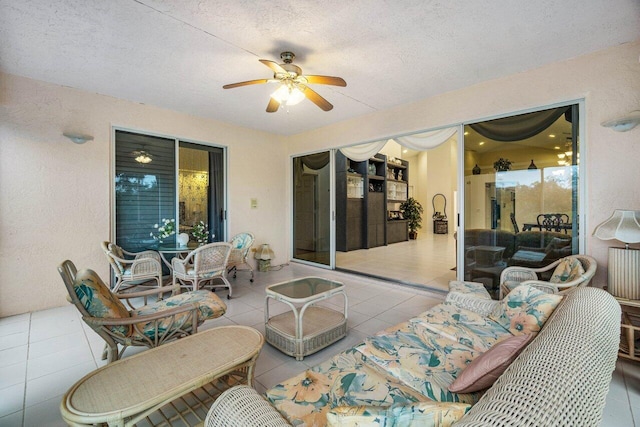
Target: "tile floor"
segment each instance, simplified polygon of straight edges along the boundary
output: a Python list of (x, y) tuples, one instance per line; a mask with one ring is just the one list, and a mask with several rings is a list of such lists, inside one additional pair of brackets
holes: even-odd
[[(103, 346), (102, 340), (82, 322), (72, 305), (0, 319), (0, 426), (65, 426), (59, 411), (60, 400), (67, 389), (83, 375), (105, 364), (100, 358)], [(257, 361), (255, 386), (260, 392), (304, 370), (361, 341), (364, 337), (419, 313), (440, 302), (445, 294), (416, 289), (333, 271), (320, 269), (298, 264), (292, 264), (277, 271), (256, 274), (256, 281), (250, 285), (245, 273), (240, 273), (234, 283), (234, 298), (228, 302), (228, 310), (225, 316), (205, 323), (202, 328), (231, 324), (250, 325), (263, 332), (264, 289), (267, 285), (298, 277), (313, 275), (336, 279), (345, 283), (349, 301), (349, 331), (347, 337), (335, 344), (298, 362), (266, 344)], [(608, 396), (602, 426), (635, 426), (635, 419), (640, 427), (640, 364), (619, 360)], [(143, 349), (128, 349), (125, 355), (130, 355)], [(380, 295), (384, 295), (385, 307), (380, 307)]]
[(444, 235), (438, 235), (424, 232), (419, 234), (418, 240), (411, 240), (374, 248), (343, 252), (336, 252), (336, 267), (350, 271), (361, 272), (380, 277), (392, 278), (398, 281), (446, 291), (450, 280), (456, 280), (456, 271), (451, 269), (456, 267), (455, 240), (452, 234)]

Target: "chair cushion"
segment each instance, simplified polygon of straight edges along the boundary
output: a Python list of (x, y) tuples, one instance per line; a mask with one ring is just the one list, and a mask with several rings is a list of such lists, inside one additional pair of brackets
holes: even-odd
[(448, 304), (438, 304), (419, 316), (409, 321), (415, 333), (426, 342), (431, 341), (431, 335), (435, 334), (459, 343), (480, 352), (484, 352), (493, 346), (496, 342), (511, 336), (510, 332), (497, 322), (474, 312)]
[[(109, 243), (108, 248), (111, 254), (118, 258), (124, 259), (124, 254), (121, 248), (113, 243)], [(118, 268), (121, 274), (125, 272), (125, 267), (123, 266), (121, 262), (114, 258), (112, 258), (114, 262)]]
[(562, 299), (562, 295), (550, 294), (546, 293), (527, 285), (520, 285), (511, 291), (492, 312), (488, 317), (500, 324), (514, 335), (537, 334)]
[(450, 391), (458, 393), (468, 393), (475, 392), (489, 388), (506, 369), (525, 347), (532, 338), (532, 334), (526, 334), (511, 337), (499, 342), (486, 352), (472, 361), (449, 387)]
[(434, 401), (446, 401), (453, 402), (476, 403), (480, 396), (475, 394), (457, 394), (449, 392), (448, 387), (468, 364), (481, 353), (469, 347), (433, 333), (418, 337), (413, 330), (408, 322), (404, 322), (366, 339), (364, 343), (356, 347), (368, 360), (377, 365), (390, 375)]
[(479, 298), (488, 299), (492, 299), (489, 293), (482, 283), (469, 281), (459, 281), (455, 280), (449, 282), (449, 292), (459, 292), (465, 294), (473, 295)]
[(579, 259), (574, 257), (567, 257), (560, 261), (560, 262), (554, 271), (549, 281), (552, 283), (563, 283), (572, 281), (578, 279), (585, 271)]
[[(196, 304), (198, 308), (198, 325), (206, 320), (219, 317), (225, 314), (226, 310), (226, 305), (217, 295), (207, 290), (198, 290), (176, 295), (163, 300), (139, 308), (132, 311), (132, 316), (142, 316), (154, 314), (169, 309), (187, 304)], [(176, 330), (180, 328), (190, 328), (192, 319), (190, 311), (177, 315), (173, 324), (171, 318), (163, 319), (159, 325), (159, 331)], [(155, 334), (155, 327), (153, 322), (139, 323), (137, 327), (146, 337), (153, 337)], [(137, 331), (134, 331), (133, 336), (138, 337)]]
[(401, 427), (448, 427), (462, 418), (472, 406), (467, 404), (444, 402), (419, 402), (408, 404), (395, 404), (388, 407), (372, 406), (341, 406), (333, 408), (327, 415), (328, 426), (333, 427), (379, 426), (384, 427), (394, 426)]
[(326, 426), (326, 415), (332, 406), (389, 406), (395, 403), (407, 403), (429, 400), (425, 396), (385, 373), (374, 365), (368, 364), (364, 356), (351, 348), (281, 383), (266, 391), (266, 396), (273, 406), (286, 416), (292, 425)]
[[(95, 272), (89, 269), (85, 269), (77, 273), (73, 286), (76, 295), (87, 311), (92, 317), (101, 318), (110, 318), (114, 319), (127, 318), (131, 316), (129, 312), (119, 299), (114, 295)], [(115, 333), (125, 336), (129, 335), (131, 328), (130, 326), (113, 326), (109, 328)]]

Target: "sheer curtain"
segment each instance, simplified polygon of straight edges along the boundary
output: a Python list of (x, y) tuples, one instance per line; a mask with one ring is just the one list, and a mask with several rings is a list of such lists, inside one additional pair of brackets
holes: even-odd
[(444, 143), (456, 133), (458, 126), (398, 137), (392, 139), (384, 140), (348, 147), (340, 148), (340, 151), (348, 158), (355, 161), (363, 161), (367, 160), (376, 154), (390, 141), (394, 141), (407, 148), (420, 151), (432, 149)]

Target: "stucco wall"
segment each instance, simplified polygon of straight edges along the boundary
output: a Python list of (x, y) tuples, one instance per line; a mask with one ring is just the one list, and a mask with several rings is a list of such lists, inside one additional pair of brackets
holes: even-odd
[[(105, 257), (100, 248), (100, 242), (110, 238), (111, 138), (112, 125), (158, 134), (179, 137), (228, 147), (229, 232), (252, 231), (256, 236), (256, 244), (269, 243), (277, 255), (275, 263), (287, 262), (288, 247), (285, 216), (287, 206), (286, 183), (287, 155), (281, 140), (273, 135), (236, 127), (227, 124), (15, 76), (0, 73), (0, 317), (67, 304), (65, 289), (55, 267), (64, 260), (69, 258), (80, 268), (93, 268), (107, 281), (109, 270)], [(78, 146), (61, 134), (68, 130), (90, 134), (96, 139)], [(250, 198), (258, 198), (258, 209), (250, 209)]]
[(618, 133), (601, 126), (601, 122), (621, 116), (640, 108), (640, 40), (573, 59), (548, 65), (537, 69), (482, 83), (460, 90), (436, 96), (414, 103), (375, 113), (290, 137), (287, 141), (290, 153), (371, 141), (393, 136), (467, 122), (471, 122), (568, 101), (585, 99), (585, 133), (582, 137), (583, 145), (581, 156), (586, 168), (586, 218), (580, 218), (586, 244), (586, 252), (596, 258), (599, 265), (595, 283), (602, 284), (606, 281), (607, 247), (617, 243), (601, 241), (591, 236), (596, 225), (608, 218), (614, 208), (640, 209), (640, 169), (636, 166), (640, 158), (640, 127), (625, 133)]

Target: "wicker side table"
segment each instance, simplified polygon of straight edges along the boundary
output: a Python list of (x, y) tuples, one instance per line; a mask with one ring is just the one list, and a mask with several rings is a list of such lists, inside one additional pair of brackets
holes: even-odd
[(89, 426), (107, 424), (111, 426), (132, 426), (137, 424), (171, 426), (192, 426), (203, 422), (211, 404), (223, 391), (235, 385), (252, 383), (255, 362), (264, 342), (263, 336), (255, 329), (243, 326), (225, 326), (207, 330), (156, 348), (142, 352), (107, 365), (88, 374), (73, 385), (63, 397), (60, 408), (63, 419), (71, 426)]
[(618, 355), (625, 358), (636, 361), (640, 361), (640, 300), (631, 300), (618, 297), (614, 297), (620, 305), (622, 310), (620, 346)]
[[(273, 285), (266, 288), (265, 311), (265, 329), (266, 341), (287, 355), (294, 356), (298, 360), (303, 360), (304, 356), (314, 353), (328, 346), (347, 335), (347, 297), (344, 291), (344, 284), (317, 277), (305, 278)], [(337, 295), (342, 295), (344, 303), (343, 313), (327, 307), (318, 306), (314, 304)], [(290, 311), (271, 317), (269, 313), (269, 303), (272, 299), (284, 303), (290, 307)]]

